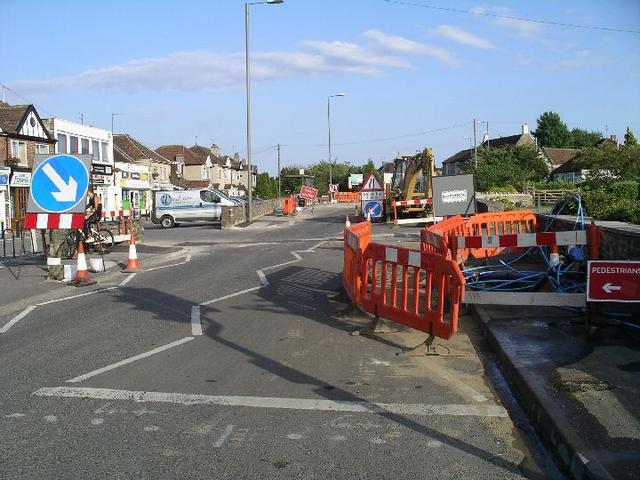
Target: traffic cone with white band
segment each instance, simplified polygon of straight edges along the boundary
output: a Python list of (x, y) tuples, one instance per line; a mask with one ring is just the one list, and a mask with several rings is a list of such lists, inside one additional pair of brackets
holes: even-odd
[(550, 266), (554, 267), (560, 264), (559, 250), (557, 245), (551, 245), (550, 255), (549, 262)]
[(371, 221), (371, 210), (367, 210), (367, 221)]
[(140, 265), (137, 258), (137, 254), (135, 238), (135, 230), (131, 228), (131, 233), (129, 249), (128, 263), (126, 269), (122, 271), (125, 273), (131, 273), (140, 271), (141, 269)]
[(77, 270), (75, 280), (71, 284), (77, 287), (80, 287), (92, 285), (96, 283), (96, 281), (92, 281), (90, 278), (87, 266), (83, 243), (81, 240), (78, 246)]

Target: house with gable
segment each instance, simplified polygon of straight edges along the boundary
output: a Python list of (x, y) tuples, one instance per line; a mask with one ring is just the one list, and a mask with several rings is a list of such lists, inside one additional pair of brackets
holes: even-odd
[[(485, 137), (481, 145), (477, 147), (478, 149), (485, 148), (498, 148), (510, 146), (521, 146), (528, 145), (536, 147), (536, 143), (534, 139), (531, 135), (527, 124), (523, 124), (521, 133), (520, 134), (492, 139)], [(442, 175), (454, 175), (459, 174), (465, 163), (473, 159), (474, 153), (474, 148), (469, 148), (458, 152), (442, 162)]]
[(0, 222), (7, 228), (11, 228), (15, 231), (20, 229), (25, 217), (28, 202), (32, 171), (35, 154), (54, 154), (56, 141), (43, 122), (33, 105), (10, 105), (6, 103), (0, 102)]

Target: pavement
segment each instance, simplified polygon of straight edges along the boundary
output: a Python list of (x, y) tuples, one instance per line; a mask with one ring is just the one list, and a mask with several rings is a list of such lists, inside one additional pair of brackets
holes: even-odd
[(500, 308), (474, 305), (475, 315), (489, 342), (497, 353), (504, 371), (519, 399), (544, 440), (571, 478), (626, 479), (640, 479), (640, 335), (637, 329), (599, 317), (592, 327), (585, 326), (585, 318), (559, 309), (543, 308)]
[[(114, 272), (97, 275), (98, 284), (84, 289), (61, 288), (32, 295), (28, 288), (11, 303), (25, 308), (0, 316), (0, 328), (12, 324), (0, 336), (0, 479), (101, 478), (117, 479), (304, 478), (414, 479), (419, 478), (562, 478), (510, 391), (481, 332), (470, 317), (462, 317), (460, 331), (447, 345), (454, 355), (415, 357), (397, 354), (424, 341), (424, 335), (411, 330), (373, 337), (348, 335), (369, 321), (365, 315), (344, 312), (345, 305), (333, 301), (341, 285), (343, 224), (347, 206), (323, 206), (289, 220), (266, 221), (250, 227), (221, 230), (212, 225), (182, 226), (173, 230), (145, 229), (146, 245), (177, 250), (141, 261), (144, 271), (130, 275)], [(375, 225), (374, 238), (390, 243), (418, 242), (414, 232)]]

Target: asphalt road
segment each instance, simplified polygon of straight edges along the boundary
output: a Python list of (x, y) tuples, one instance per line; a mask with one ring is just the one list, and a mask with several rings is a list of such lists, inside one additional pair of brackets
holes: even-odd
[[(342, 232), (345, 208), (328, 206), (290, 222), (273, 218), (244, 229), (222, 231), (211, 225), (185, 226), (168, 231), (147, 227), (144, 240), (150, 244), (178, 246), (184, 249), (136, 276), (107, 274), (87, 290), (55, 290), (48, 304), (41, 296), (0, 338), (0, 479), (110, 479), (363, 478), (372, 479), (461, 478), (546, 478), (556, 474), (527, 431), (527, 426), (499, 381), (481, 338), (471, 322), (462, 320), (462, 330), (448, 345), (456, 355), (419, 358), (397, 355), (404, 347), (418, 345), (425, 337), (413, 331), (375, 337), (350, 336), (367, 318), (337, 314), (341, 306), (329, 300), (339, 289), (342, 264)], [(376, 232), (395, 242), (387, 227), (376, 227)], [(17, 316), (0, 316), (0, 327)]]

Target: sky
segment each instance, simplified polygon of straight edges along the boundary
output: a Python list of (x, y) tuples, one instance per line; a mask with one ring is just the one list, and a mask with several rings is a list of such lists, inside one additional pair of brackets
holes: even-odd
[[(551, 0), (499, 2), (426, 0), (286, 0), (280, 5), (251, 6), (252, 158), (260, 170), (276, 174), (276, 144), (281, 144), (282, 165), (305, 165), (327, 158), (327, 96), (343, 92), (345, 96), (331, 98), (332, 157), (360, 166), (370, 158), (378, 165), (399, 153), (409, 154), (432, 146), (438, 163), (470, 145), (474, 119), (488, 123), (489, 138), (517, 134), (525, 121), (534, 130), (537, 117), (545, 111), (557, 111), (570, 128), (577, 127), (623, 136), (627, 125), (640, 134), (640, 0)], [(116, 132), (127, 132), (152, 148), (165, 144), (219, 144), (223, 153), (246, 155), (244, 51), (245, 47), (244, 2), (237, 0), (126, 0), (92, 1), (0, 0), (1, 17), (29, 20), (4, 22), (0, 34), (4, 60), (0, 64), (0, 83), (10, 104), (34, 103), (42, 117), (54, 116), (86, 123), (110, 130), (113, 112)], [(478, 125), (478, 141), (487, 127), (485, 123)]]

